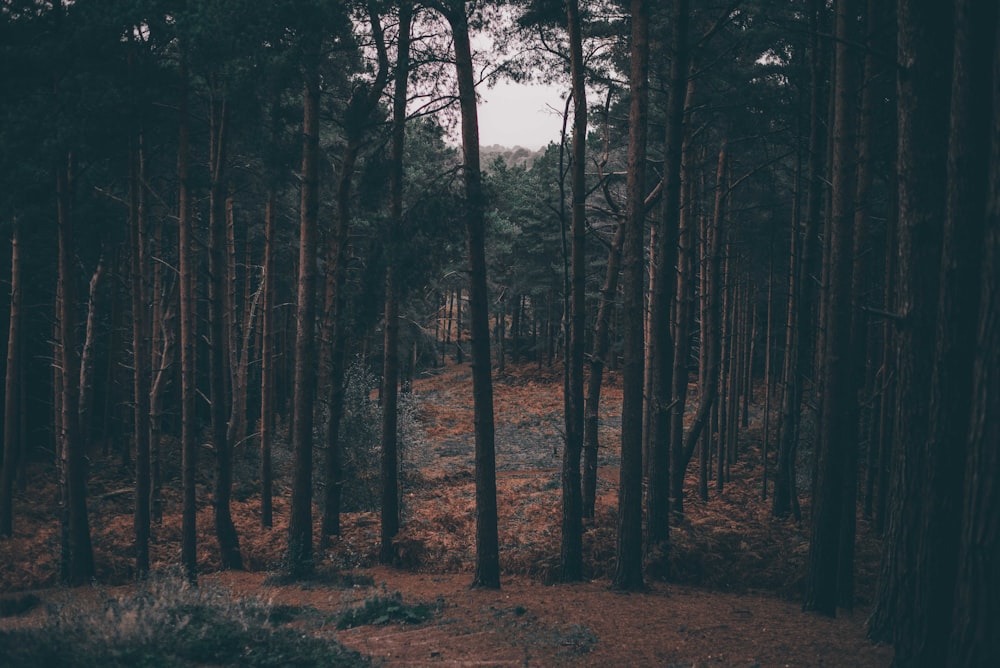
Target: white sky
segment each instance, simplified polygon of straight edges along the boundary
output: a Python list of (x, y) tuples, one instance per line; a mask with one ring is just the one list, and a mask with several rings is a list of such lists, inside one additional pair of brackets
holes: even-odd
[(478, 109), (479, 117), (480, 143), (484, 146), (497, 144), (509, 147), (520, 146), (534, 150), (546, 145), (551, 141), (558, 142), (561, 130), (564, 101), (560, 96), (565, 93), (562, 87), (542, 84), (521, 84), (510, 82), (501, 82), (489, 89), (484, 85), (476, 88), (481, 98)]

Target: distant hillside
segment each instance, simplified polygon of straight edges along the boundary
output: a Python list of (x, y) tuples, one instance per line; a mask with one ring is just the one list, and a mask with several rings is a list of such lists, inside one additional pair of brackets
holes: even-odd
[(521, 146), (508, 147), (497, 144), (487, 146), (481, 146), (480, 150), (481, 160), (481, 164), (487, 169), (497, 156), (502, 157), (507, 166), (521, 165), (529, 167), (537, 157), (542, 155), (545, 151), (544, 147), (535, 151)]

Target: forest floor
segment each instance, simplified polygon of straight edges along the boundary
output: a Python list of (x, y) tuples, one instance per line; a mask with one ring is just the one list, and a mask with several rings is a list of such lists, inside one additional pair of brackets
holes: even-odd
[[(641, 666), (888, 666), (892, 649), (870, 645), (863, 632), (878, 562), (878, 544), (866, 523), (858, 521), (856, 610), (833, 619), (801, 612), (799, 594), (809, 547), (806, 524), (770, 519), (770, 502), (761, 498), (759, 413), (741, 436), (740, 455), (722, 492), (712, 483), (708, 503), (697, 498), (697, 475), (691, 466), (685, 512), (671, 530), (670, 581), (656, 579), (663, 560), (648, 562), (647, 590), (626, 595), (608, 587), (614, 562), (620, 389), (613, 373), (604, 391), (596, 519), (584, 525), (585, 582), (554, 585), (558, 575), (562, 433), (562, 373), (529, 365), (512, 367), (494, 377), (501, 574), (501, 590), (469, 589), (475, 561), (475, 511), (471, 369), (453, 364), (414, 383), (413, 398), (417, 435), (403, 453), (403, 527), (398, 540), (396, 568), (377, 566), (380, 521), (376, 512), (344, 513), (341, 536), (319, 554), (321, 576), (305, 582), (287, 582), (273, 575), (280, 569), (287, 526), (287, 494), (276, 494), (274, 528), (261, 529), (258, 500), (237, 486), (233, 509), (247, 572), (219, 572), (210, 501), (210, 476), (198, 495), (205, 503), (198, 516), (200, 581), (229, 590), (235, 598), (252, 595), (311, 613), (290, 623), (304, 632), (330, 637), (386, 666), (622, 665)], [(99, 586), (69, 590), (58, 588), (58, 526), (55, 504), (37, 501), (57, 497), (51, 480), (32, 480), (32, 498), (18, 497), (16, 537), (0, 542), (0, 601), (29, 592), (40, 604), (20, 614), (0, 615), (0, 631), (43, 623), (45, 610), (72, 601), (100, 607), (109, 593), (128, 591), (132, 577), (130, 484), (117, 464), (95, 458), (91, 466), (90, 508)], [(329, 622), (348, 610), (382, 598), (431, 611), (420, 623), (365, 624), (339, 631)], [(165, 516), (151, 547), (154, 569), (168, 570), (179, 561), (180, 497), (167, 475)]]

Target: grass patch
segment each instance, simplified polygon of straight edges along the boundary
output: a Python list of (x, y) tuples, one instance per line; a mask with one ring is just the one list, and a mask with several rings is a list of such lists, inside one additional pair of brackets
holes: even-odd
[(330, 640), (309, 636), (275, 625), (295, 616), (297, 611), (287, 608), (273, 609), (267, 601), (253, 597), (234, 599), (228, 590), (209, 586), (193, 587), (179, 577), (157, 577), (139, 586), (133, 594), (106, 599), (102, 607), (71, 604), (50, 608), (40, 628), (0, 633), (0, 666), (13, 665), (63, 666), (75, 668), (107, 667), (182, 668), (207, 665), (264, 668), (284, 666), (370, 666), (367, 658)]
[(382, 625), (396, 622), (410, 624), (419, 624), (431, 618), (435, 611), (432, 606), (425, 604), (408, 605), (403, 602), (401, 594), (397, 593), (389, 595), (376, 595), (368, 599), (360, 606), (352, 609), (341, 615), (337, 622), (337, 628), (341, 630), (367, 625)]

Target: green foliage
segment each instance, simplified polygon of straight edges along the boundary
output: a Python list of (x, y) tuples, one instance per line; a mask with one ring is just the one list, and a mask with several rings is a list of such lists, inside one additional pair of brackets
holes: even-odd
[(79, 667), (135, 667), (162, 668), (206, 665), (267, 667), (288, 666), (350, 666), (369, 665), (366, 658), (329, 640), (302, 635), (277, 625), (296, 616), (292, 608), (275, 609), (267, 602), (256, 598), (234, 599), (228, 590), (209, 586), (194, 587), (181, 577), (161, 576), (139, 585), (134, 593), (107, 599), (99, 612), (84, 604), (52, 607), (41, 627), (12, 631), (0, 635), (0, 665), (23, 665)]
[(408, 605), (403, 602), (401, 596), (398, 592), (390, 595), (377, 595), (366, 600), (362, 606), (350, 610), (344, 613), (337, 622), (337, 628), (342, 630), (365, 625), (382, 625), (392, 623), (418, 624), (428, 620), (433, 616), (434, 610), (432, 606), (425, 604)]
[[(359, 359), (355, 359), (347, 370), (345, 381), (346, 386), (340, 436), (344, 454), (343, 465), (343, 493), (342, 500), (344, 512), (370, 511), (379, 508), (381, 500), (380, 476), (381, 472), (381, 435), (382, 409), (377, 399), (379, 379)], [(398, 442), (400, 461), (404, 460), (409, 446), (419, 437), (416, 423), (415, 406), (410, 395), (400, 394), (398, 408)]]

